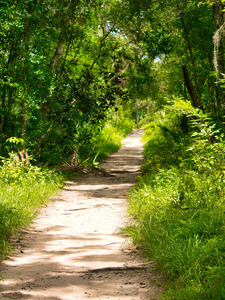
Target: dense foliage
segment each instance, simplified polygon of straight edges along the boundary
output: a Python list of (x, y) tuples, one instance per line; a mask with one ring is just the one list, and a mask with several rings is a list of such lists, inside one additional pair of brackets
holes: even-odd
[(1, 115), (0, 126), (2, 154), (6, 155), (5, 148), (5, 140), (11, 136), (20, 137), (25, 140), (25, 145), (35, 156), (37, 160), (48, 164), (60, 162), (62, 159), (70, 157), (78, 148), (82, 149), (84, 141), (88, 144), (95, 130), (105, 118), (107, 109), (118, 102), (123, 103), (129, 100), (127, 89), (122, 86), (123, 56), (133, 47), (127, 47), (127, 41), (120, 36), (116, 34), (115, 26), (110, 20), (116, 13), (110, 3), (98, 1), (48, 1), (1, 1), (0, 5), (1, 25), (0, 53)]
[(100, 0), (57, 1), (51, 0), (2, 1), (0, 3), (1, 36), (0, 41), (0, 83), (1, 87), (0, 98), (0, 147), (2, 155), (6, 155), (5, 141), (10, 137), (20, 137), (25, 140), (25, 145), (38, 161), (50, 164), (55, 164), (69, 158), (78, 152), (82, 152), (84, 140), (88, 144), (95, 130), (105, 119), (108, 109), (130, 101), (132, 105), (139, 100), (141, 114), (147, 111), (155, 111), (170, 100), (172, 95), (191, 99), (192, 105), (212, 114), (219, 122), (223, 122), (224, 90), (223, 84), (224, 64), (224, 36), (223, 31), (224, 9), (224, 1), (201, 1), (197, 0), (187, 1), (176, 0), (172, 1)]
[(10, 155), (10, 158), (3, 160), (1, 169), (0, 170), (0, 226), (1, 230), (0, 233), (0, 260), (5, 257), (5, 256), (13, 245), (8, 243), (12, 236), (12, 234), (19, 234), (19, 230), (23, 229), (29, 225), (39, 209), (47, 200), (51, 196), (62, 186), (61, 182), (62, 178), (58, 175), (52, 174), (47, 171), (31, 165), (25, 167), (20, 161), (15, 162), (13, 155)]

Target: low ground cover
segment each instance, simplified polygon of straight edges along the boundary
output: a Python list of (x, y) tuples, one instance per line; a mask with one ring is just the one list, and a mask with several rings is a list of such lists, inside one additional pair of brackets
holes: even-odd
[(17, 234), (22, 229), (27, 227), (32, 221), (41, 206), (46, 203), (51, 196), (62, 186), (62, 179), (60, 175), (51, 173), (49, 170), (44, 170), (38, 167), (30, 165), (26, 167), (25, 165), (20, 162), (15, 162), (12, 156), (4, 160), (0, 169), (0, 249), (0, 259), (4, 258), (7, 253), (9, 252), (11, 247), (9, 241), (13, 234)]
[[(194, 110), (185, 103), (180, 102), (178, 106), (156, 115), (154, 120), (146, 126), (145, 139), (146, 143), (144, 152), (146, 161), (143, 167), (143, 174), (140, 184), (131, 192), (129, 204), (129, 211), (134, 218), (127, 230), (131, 235), (135, 244), (140, 245), (144, 254), (150, 259), (154, 259), (157, 263), (157, 267), (162, 271), (167, 283), (165, 292), (161, 299), (225, 299), (225, 280), (223, 275), (225, 270), (225, 214), (224, 163), (225, 145), (223, 141), (223, 133), (216, 129), (216, 125), (209, 117), (198, 111)], [(186, 124), (182, 124), (184, 117)]]

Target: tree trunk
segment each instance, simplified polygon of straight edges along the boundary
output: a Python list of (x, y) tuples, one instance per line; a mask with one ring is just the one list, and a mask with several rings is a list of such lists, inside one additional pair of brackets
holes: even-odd
[(56, 50), (53, 57), (52, 67), (53, 69), (58, 66), (58, 65), (63, 53), (63, 41), (61, 37), (58, 42)]
[[(24, 60), (24, 68), (23, 72), (24, 82), (24, 92), (22, 100), (22, 115), (21, 134), (21, 138), (25, 140), (25, 136), (27, 127), (28, 106), (27, 100), (28, 88), (28, 78), (27, 80), (28, 72), (28, 62), (26, 58)], [(30, 19), (26, 18), (25, 23), (24, 34), (25, 52), (25, 57), (27, 56), (28, 50), (28, 36), (29, 24), (29, 20)]]
[[(0, 131), (1, 133), (4, 132), (5, 122), (6, 108), (6, 104), (7, 86), (7, 81), (8, 83), (7, 75), (10, 75), (8, 71), (9, 69), (10, 64), (15, 60), (15, 58), (13, 54), (15, 46), (15, 44), (13, 44), (10, 49), (10, 51), (7, 62), (6, 66), (3, 66), (4, 73), (2, 95), (2, 111), (3, 111), (0, 118)], [(9, 90), (9, 94), (11, 89), (11, 87)]]
[(198, 103), (200, 100), (200, 91), (197, 79), (197, 69), (195, 63), (194, 57), (192, 49), (192, 46), (189, 37), (188, 32), (184, 19), (182, 12), (180, 15), (181, 23), (183, 27), (184, 37), (188, 47), (191, 60), (191, 63), (193, 68), (193, 72), (194, 82), (196, 90), (197, 95), (196, 96), (198, 99)]
[(199, 87), (197, 79), (197, 71), (194, 59), (194, 57), (191, 44), (188, 33), (186, 25), (184, 21), (183, 15), (182, 14), (180, 15), (182, 26), (183, 26), (184, 36), (186, 42), (188, 46), (190, 56), (191, 60), (191, 63), (193, 67), (194, 75), (194, 80), (197, 93), (198, 98), (200, 98), (200, 94)]
[(183, 75), (184, 81), (185, 84), (189, 93), (192, 103), (192, 105), (196, 108), (200, 108), (200, 104), (198, 100), (198, 98), (196, 94), (193, 86), (191, 82), (188, 74), (187, 69), (185, 65), (183, 65), (182, 68)]
[(11, 135), (12, 133), (12, 113), (13, 97), (13, 89), (14, 88), (10, 87), (8, 99), (8, 134)]
[[(214, 19), (214, 23), (216, 32), (214, 36), (214, 66), (216, 70), (217, 75), (217, 79), (223, 79), (222, 73), (223, 74), (225, 73), (224, 52), (224, 47), (225, 33), (223, 29), (221, 34), (221, 32), (220, 32), (222, 28), (224, 23), (224, 18), (223, 5), (220, 0), (218, 7), (216, 3), (215, 2), (212, 6), (213, 15)], [(222, 85), (221, 90), (221, 91), (217, 96), (216, 103), (218, 114), (220, 117), (224, 115), (224, 109), (221, 109), (221, 100), (223, 104), (224, 102), (225, 104), (225, 89)], [(221, 36), (219, 35), (223, 35), (223, 39), (221, 42)]]
[(116, 117), (117, 125), (119, 121), (119, 117), (118, 106), (118, 100), (116, 100), (115, 110), (116, 112)]
[(2, 112), (0, 118), (0, 133), (3, 133), (3, 130), (5, 118), (5, 109), (6, 105), (5, 107), (6, 91), (6, 82), (7, 84), (6, 76), (4, 76), (3, 83), (2, 101)]

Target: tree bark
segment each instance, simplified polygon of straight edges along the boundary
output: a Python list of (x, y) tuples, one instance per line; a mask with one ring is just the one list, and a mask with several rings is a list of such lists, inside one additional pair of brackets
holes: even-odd
[(188, 33), (188, 32), (184, 19), (183, 15), (181, 12), (180, 17), (181, 23), (183, 27), (184, 37), (188, 47), (191, 60), (191, 63), (193, 68), (193, 72), (194, 82), (196, 90), (197, 95), (196, 96), (199, 103), (200, 100), (200, 91), (197, 78), (197, 69), (195, 63), (194, 57), (192, 49), (192, 47)]
[(63, 53), (63, 41), (61, 37), (58, 42), (57, 47), (54, 54), (53, 58), (52, 67), (53, 69), (58, 66), (58, 65)]
[(184, 81), (185, 84), (189, 93), (192, 103), (192, 105), (196, 108), (201, 108), (199, 103), (198, 98), (196, 94), (193, 86), (189, 77), (186, 66), (184, 65), (183, 64), (182, 69)]
[(116, 112), (116, 117), (117, 125), (119, 121), (119, 117), (118, 106), (118, 100), (116, 100), (115, 110)]
[[(223, 5), (221, 1), (219, 0), (217, 5), (215, 2), (212, 6), (212, 9), (213, 13), (215, 29), (216, 31), (214, 37), (213, 36), (214, 42), (214, 66), (216, 70), (216, 75), (217, 79), (223, 79), (222, 73), (223, 75), (225, 72), (224, 51), (225, 32), (224, 29), (224, 18)], [(224, 109), (221, 108), (221, 100), (223, 104), (224, 102), (225, 104), (225, 88), (222, 86), (220, 91), (217, 89), (218, 94), (216, 98), (216, 106), (218, 114), (221, 118), (223, 114), (224, 116)], [(221, 34), (223, 37), (222, 41), (221, 39)]]
[(24, 94), (22, 100), (22, 115), (21, 134), (21, 138), (25, 140), (25, 136), (27, 127), (28, 107), (27, 99), (28, 89), (28, 82), (27, 78), (28, 74), (28, 62), (26, 58), (28, 51), (28, 36), (29, 24), (29, 20), (27, 17), (25, 21), (24, 34), (25, 51), (24, 68), (24, 77)]
[[(8, 81), (7, 76), (9, 76), (13, 74), (9, 74), (9, 66), (15, 61), (15, 57), (14, 50), (16, 46), (17, 45), (13, 44), (10, 49), (10, 51), (7, 62), (6, 66), (3, 67), (4, 71), (3, 85), (2, 94), (2, 107), (3, 113), (1, 114), (0, 121), (0, 131), (1, 133), (4, 132), (5, 127), (5, 123), (6, 105), (7, 87), (7, 83)], [(12, 87), (9, 88), (9, 89), (9, 95), (11, 92)]]
[(8, 102), (8, 132), (11, 136), (12, 130), (12, 114), (13, 98), (13, 91), (14, 91), (12, 87), (11, 87), (9, 91)]
[[(223, 12), (219, 13), (218, 8), (216, 3), (215, 2), (212, 6), (213, 15), (214, 19), (215, 30), (218, 31), (218, 30), (222, 25), (224, 22), (223, 23), (223, 18), (221, 14)], [(218, 48), (218, 64), (219, 74), (224, 73), (224, 48), (223, 43), (220, 42)], [(223, 33), (223, 38), (224, 36), (224, 31)], [(220, 36), (219, 37), (220, 39)], [(215, 56), (215, 53), (214, 54)]]

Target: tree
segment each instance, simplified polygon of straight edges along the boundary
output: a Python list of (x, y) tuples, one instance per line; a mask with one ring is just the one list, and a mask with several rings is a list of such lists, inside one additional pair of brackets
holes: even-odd
[[(4, 140), (10, 136), (21, 136), (38, 157), (47, 162), (52, 156), (54, 161), (65, 155), (71, 155), (81, 142), (86, 141), (91, 137), (91, 128), (103, 120), (109, 107), (114, 105), (116, 97), (126, 98), (126, 92), (119, 83), (119, 78), (121, 70), (117, 68), (116, 60), (121, 51), (125, 51), (125, 41), (116, 32), (115, 25), (116, 17), (114, 5), (117, 1), (84, 0), (74, 1), (60, 1), (48, 0), (36, 2), (26, 1), (8, 2), (1, 1), (2, 35), (1, 44), (3, 50), (0, 57), (1, 72), (0, 76), (2, 88), (1, 101), (1, 116), (0, 129)], [(50, 156), (50, 151), (56, 153)]]
[(150, 107), (160, 107), (175, 95), (192, 100), (193, 106), (198, 107), (207, 112), (212, 112), (218, 119), (223, 120), (224, 93), (223, 87), (215, 82), (215, 73), (213, 65), (214, 46), (212, 40), (216, 30), (220, 37), (217, 49), (219, 75), (223, 72), (224, 64), (223, 1), (205, 1), (201, 3), (197, 0), (187, 1), (175, 0), (171, 1), (123, 0), (97, 0), (57, 1), (53, 0), (31, 1), (0, 1), (1, 38), (0, 67), (1, 102), (0, 132), (2, 143), (8, 137), (13, 136), (22, 137), (35, 155), (45, 162), (58, 160), (66, 155), (70, 155), (85, 142), (91, 138), (92, 129), (104, 120), (109, 107), (114, 106), (117, 101), (126, 101), (130, 98)]

